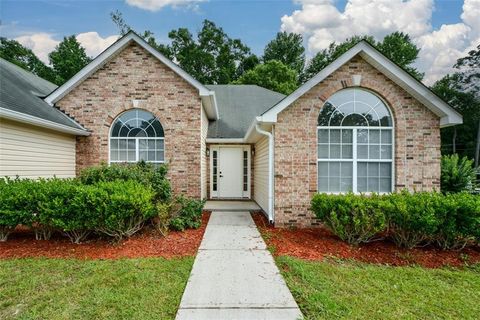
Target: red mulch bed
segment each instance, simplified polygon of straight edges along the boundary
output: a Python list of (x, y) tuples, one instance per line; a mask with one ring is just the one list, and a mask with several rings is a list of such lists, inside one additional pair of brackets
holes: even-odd
[(254, 213), (253, 217), (263, 236), (268, 246), (272, 247), (275, 256), (291, 256), (308, 260), (322, 260), (326, 258), (352, 259), (364, 262), (397, 266), (412, 265), (418, 265), (429, 268), (436, 268), (446, 266), (453, 266), (458, 267), (465, 266), (466, 263), (471, 264), (480, 263), (480, 247), (468, 248), (461, 251), (443, 251), (431, 246), (422, 248), (409, 249), (400, 249), (391, 242), (387, 241), (376, 241), (358, 246), (352, 246), (342, 241), (325, 228), (285, 229), (271, 227), (262, 213)]
[(72, 244), (69, 239), (58, 235), (53, 236), (51, 240), (45, 241), (37, 241), (31, 231), (23, 229), (11, 234), (6, 242), (0, 242), (0, 258), (16, 258), (37, 257), (60, 258), (97, 259), (112, 259), (129, 258), (152, 257), (161, 257), (168, 258), (190, 256), (195, 255), (202, 239), (210, 214), (209, 212), (205, 212), (202, 217), (202, 226), (198, 229), (190, 229), (183, 232), (170, 232), (165, 238), (154, 229), (148, 227), (130, 238), (118, 244), (113, 244), (106, 240), (95, 239), (81, 244)]

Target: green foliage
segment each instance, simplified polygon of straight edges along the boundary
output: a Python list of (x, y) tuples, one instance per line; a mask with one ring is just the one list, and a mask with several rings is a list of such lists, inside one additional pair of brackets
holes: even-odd
[(443, 208), (436, 213), (438, 218), (441, 222), (438, 229), (435, 239), (438, 245), (443, 249), (461, 249), (468, 245), (476, 242), (480, 244), (480, 196), (473, 196), (467, 193), (446, 194), (441, 204)]
[(126, 181), (100, 182), (94, 186), (105, 192), (101, 194), (107, 195), (103, 202), (104, 206), (100, 213), (97, 230), (119, 241), (124, 238), (131, 236), (142, 228), (145, 222), (155, 216), (155, 208), (153, 200), (155, 195), (154, 191), (150, 187), (134, 181), (130, 180)]
[(382, 210), (381, 199), (379, 196), (375, 195), (368, 197), (364, 195), (358, 196), (353, 194), (339, 195), (316, 194), (312, 200), (312, 209), (318, 219), (319, 219), (336, 235), (343, 240), (355, 245), (371, 241), (373, 238), (386, 229), (386, 218)]
[(480, 99), (476, 97), (474, 91), (463, 90), (462, 77), (460, 74), (448, 75), (435, 83), (432, 88), (435, 93), (463, 116), (463, 124), (452, 126), (441, 129), (441, 138), (442, 154), (452, 154), (457, 153), (461, 156), (466, 156), (473, 159), (475, 155), (478, 125), (480, 118)]
[(4, 37), (0, 37), (0, 57), (42, 78), (53, 83), (57, 84), (54, 70), (46, 65), (34, 54), (32, 50), (25, 47), (15, 40), (10, 40)]
[(448, 155), (442, 156), (441, 163), (441, 191), (445, 193), (468, 191), (472, 191), (474, 189), (476, 177), (475, 170), (473, 167), (473, 160), (469, 160), (467, 157), (460, 158), (458, 154), (454, 154), (452, 155)]
[(434, 192), (426, 192), (410, 193), (406, 190), (399, 193), (395, 193), (385, 197), (389, 201), (385, 201), (383, 208), (388, 219), (390, 236), (397, 245), (402, 247), (411, 248), (424, 244), (428, 244), (432, 242), (439, 228), (441, 221), (438, 217), (448, 214), (449, 208), (441, 206), (444, 203), (442, 194)]
[(198, 200), (187, 198), (183, 196), (180, 196), (175, 199), (175, 208), (170, 221), (170, 228), (174, 230), (181, 231), (189, 228), (193, 228), (195, 229), (200, 227), (201, 223), (202, 212), (205, 201), (203, 200)]
[(113, 164), (109, 165), (105, 164), (98, 166), (87, 168), (80, 173), (79, 178), (81, 182), (88, 185), (95, 184), (99, 182), (104, 182), (120, 180), (125, 181), (132, 180), (151, 187), (155, 193), (154, 201), (160, 201), (167, 202), (171, 200), (172, 193), (170, 184), (166, 176), (168, 169), (166, 165), (155, 166), (149, 163), (140, 162), (133, 164)]
[(55, 83), (60, 85), (64, 83), (72, 77), (90, 62), (91, 58), (87, 56), (85, 50), (77, 40), (75, 36), (72, 35), (68, 37), (64, 37), (63, 41), (57, 45), (54, 51), (49, 54), (49, 60), (56, 74), (56, 78)]
[(296, 89), (298, 76), (296, 72), (281, 62), (276, 60), (271, 60), (265, 63), (255, 66), (254, 69), (248, 71), (241, 76), (235, 83), (238, 84), (253, 84), (278, 92), (288, 95)]
[(345, 40), (344, 42), (338, 44), (334, 42), (326, 49), (319, 51), (308, 64), (301, 79), (302, 82), (306, 82), (315, 75), (359, 42), (365, 40), (374, 46), (386, 56), (415, 77), (420, 80), (423, 78), (423, 74), (419, 72), (412, 65), (418, 57), (419, 48), (414, 44), (408, 34), (400, 32), (395, 32), (386, 36), (383, 41), (378, 42), (371, 36), (354, 36)]
[(156, 206), (156, 215), (153, 220), (154, 225), (159, 232), (164, 236), (166, 236), (167, 235), (169, 230), (172, 217), (172, 215), (173, 203), (157, 203)]
[(303, 37), (299, 34), (283, 32), (278, 32), (275, 39), (274, 39), (268, 43), (264, 50), (263, 61), (266, 62), (273, 60), (279, 61), (293, 70), (295, 70), (298, 74), (302, 74), (305, 63), (305, 49), (303, 45)]
[(3, 240), (19, 224), (30, 226), (35, 230), (36, 238), (48, 240), (53, 231), (57, 230), (65, 234), (75, 243), (82, 242), (91, 231), (99, 231), (118, 240), (131, 235), (138, 231), (146, 221), (155, 215), (154, 204), (155, 194), (151, 187), (131, 180), (124, 181), (118, 180), (107, 182), (100, 182), (90, 185), (85, 185), (76, 180), (62, 179), (52, 179), (35, 181), (27, 179), (23, 180), (18, 179), (14, 180), (6, 180), (0, 183), (0, 228)]
[(316, 194), (312, 200), (312, 210), (318, 219), (324, 223), (335, 234), (343, 240), (353, 244), (367, 242), (380, 233), (384, 232), (400, 247), (412, 248), (421, 245), (436, 243), (441, 249), (460, 249), (468, 245), (480, 243), (480, 196), (466, 193), (443, 194), (438, 192), (419, 192), (411, 193), (405, 190), (401, 192), (380, 196), (373, 194), (368, 196), (351, 194), (339, 195)]

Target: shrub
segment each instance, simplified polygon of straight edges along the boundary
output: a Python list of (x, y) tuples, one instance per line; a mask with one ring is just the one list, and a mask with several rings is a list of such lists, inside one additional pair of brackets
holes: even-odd
[(168, 235), (169, 227), (171, 222), (172, 216), (172, 212), (173, 204), (171, 203), (162, 203), (160, 202), (156, 204), (156, 215), (153, 220), (154, 225), (159, 232), (164, 236)]
[(170, 228), (174, 230), (181, 231), (190, 228), (198, 228), (201, 226), (201, 222), (202, 212), (205, 201), (203, 200), (198, 200), (187, 198), (183, 196), (180, 196), (175, 199), (174, 208), (174, 212), (170, 221)]
[(450, 194), (444, 197), (443, 207), (449, 209), (442, 212), (439, 216), (441, 223), (435, 236), (437, 244), (443, 249), (461, 249), (468, 245), (476, 242), (480, 242), (480, 196), (474, 196), (467, 193), (459, 193), (455, 194)]
[(140, 230), (143, 226), (145, 222), (155, 216), (155, 208), (153, 201), (155, 194), (151, 187), (130, 180), (130, 181), (99, 182), (94, 186), (101, 190), (101, 194), (106, 196), (99, 211), (100, 216), (97, 228), (98, 231), (113, 238), (118, 241), (125, 237), (129, 237)]
[(316, 194), (312, 200), (312, 209), (318, 219), (324, 223), (331, 231), (341, 239), (355, 245), (371, 241), (378, 234), (386, 229), (386, 219), (382, 209), (382, 198), (375, 194), (370, 196), (349, 194), (343, 195), (338, 195)]
[(37, 206), (37, 202), (36, 195), (38, 190), (35, 181), (26, 179), (0, 179), (0, 238), (2, 241), (6, 241), (9, 234), (15, 229), (17, 225), (31, 225), (34, 213), (36, 212)]
[(467, 157), (459, 158), (458, 154), (451, 155), (442, 156), (441, 163), (441, 190), (443, 193), (447, 193), (467, 191), (471, 192), (474, 188), (476, 179), (475, 170), (473, 167), (473, 160), (469, 160)]
[(80, 181), (84, 184), (91, 185), (100, 182), (107, 182), (119, 180), (124, 181), (132, 180), (151, 187), (155, 193), (154, 200), (166, 202), (171, 200), (171, 187), (169, 182), (166, 178), (167, 169), (167, 165), (154, 166), (153, 164), (142, 162), (133, 164), (129, 163), (120, 164), (102, 165), (88, 168), (82, 171), (79, 177)]
[(410, 193), (405, 190), (399, 193), (395, 193), (387, 196), (389, 200), (384, 202), (383, 208), (388, 219), (389, 231), (391, 237), (396, 244), (401, 247), (412, 248), (424, 244), (429, 244), (432, 240), (439, 227), (441, 220), (437, 217), (450, 209), (448, 208), (443, 208), (442, 194), (435, 192), (426, 192)]

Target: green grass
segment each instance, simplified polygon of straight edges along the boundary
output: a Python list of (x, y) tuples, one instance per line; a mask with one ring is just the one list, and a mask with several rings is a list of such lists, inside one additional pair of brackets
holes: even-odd
[(342, 261), (316, 262), (309, 262), (289, 257), (278, 257), (277, 263), (306, 319), (477, 319), (480, 314), (480, 266), (473, 267), (466, 269), (427, 269), (419, 267), (393, 267)]
[(192, 266), (193, 258), (187, 258), (166, 260), (161, 258), (115, 260), (36, 259), (0, 260), (0, 319), (168, 319), (174, 318)]

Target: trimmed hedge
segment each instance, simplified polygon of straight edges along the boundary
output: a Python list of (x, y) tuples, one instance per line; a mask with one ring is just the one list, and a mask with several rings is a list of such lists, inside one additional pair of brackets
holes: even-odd
[(169, 229), (182, 231), (188, 228), (198, 228), (201, 224), (201, 218), (204, 201), (195, 200), (181, 196), (173, 198), (170, 184), (166, 177), (167, 169), (166, 165), (156, 166), (142, 162), (135, 164), (123, 164), (103, 165), (86, 169), (80, 175), (78, 179), (42, 179), (38, 180), (20, 179), (0, 179), (0, 241), (6, 241), (9, 234), (20, 224), (33, 228), (37, 240), (48, 240), (54, 231), (59, 231), (70, 238), (72, 242), (79, 243), (93, 232), (105, 235), (117, 241), (132, 235), (141, 229), (147, 221), (153, 221), (159, 232), (165, 236)]
[(353, 244), (357, 244), (370, 241), (376, 237), (383, 235), (390, 237), (398, 246), (409, 248), (434, 243), (443, 249), (461, 249), (467, 245), (480, 243), (480, 196), (464, 193), (448, 194), (444, 195), (437, 192), (422, 192), (410, 193), (406, 191), (385, 195), (356, 195), (352, 194), (336, 195), (316, 194), (312, 200), (312, 210), (318, 219), (324, 223), (331, 231), (343, 240)]
[(132, 180), (123, 181), (100, 182), (93, 185), (83, 185), (76, 180), (64, 179), (52, 179), (35, 181), (27, 179), (23, 180), (17, 179), (15, 180), (5, 180), (0, 183), (0, 239), (5, 241), (12, 230), (19, 224), (31, 227), (35, 230), (37, 239), (49, 239), (52, 231), (60, 231), (67, 235), (73, 242), (78, 243), (84, 239), (90, 232), (98, 232), (118, 240), (131, 235), (138, 231), (147, 220), (155, 216), (156, 212), (154, 205), (155, 194), (151, 187)]
[(341, 239), (353, 244), (358, 244), (368, 242), (386, 228), (386, 217), (382, 210), (381, 201), (379, 197), (375, 195), (368, 197), (363, 195), (357, 196), (352, 194), (338, 195), (316, 194), (312, 201), (312, 209), (318, 218), (328, 227)]

